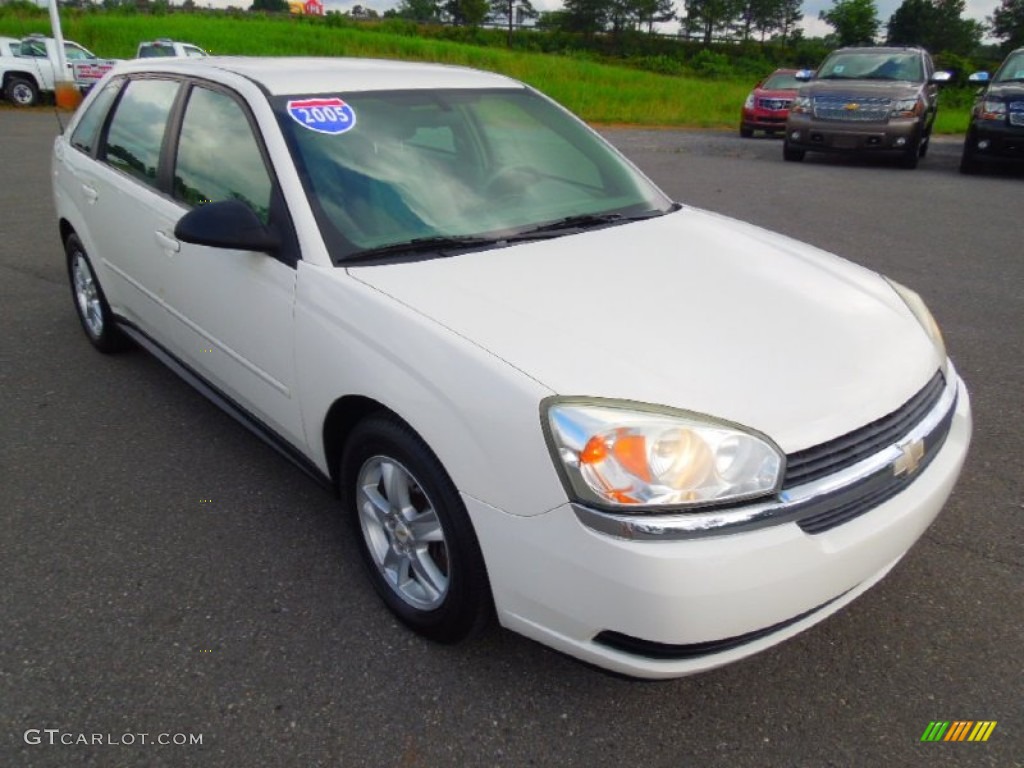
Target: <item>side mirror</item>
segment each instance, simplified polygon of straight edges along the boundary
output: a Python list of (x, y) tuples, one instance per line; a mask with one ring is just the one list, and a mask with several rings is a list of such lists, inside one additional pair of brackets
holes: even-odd
[(198, 206), (182, 217), (175, 226), (174, 234), (177, 239), (184, 242), (211, 247), (273, 253), (281, 247), (280, 239), (266, 227), (248, 205), (237, 200), (227, 200)]
[(969, 83), (981, 85), (987, 83), (990, 78), (989, 73), (982, 71), (971, 74), (968, 78)]
[(794, 76), (797, 81), (806, 82), (812, 79), (814, 75), (814, 71), (804, 69), (796, 72)]
[(952, 80), (952, 73), (945, 71), (937, 71), (931, 76), (930, 82), (937, 84), (946, 84)]

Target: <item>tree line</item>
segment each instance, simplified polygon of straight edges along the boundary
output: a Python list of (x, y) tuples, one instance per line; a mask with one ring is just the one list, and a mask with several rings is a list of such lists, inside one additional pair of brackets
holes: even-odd
[[(417, 21), (476, 26), (488, 21), (506, 20), (510, 30), (529, 20), (542, 29), (589, 35), (630, 31), (655, 32), (657, 23), (680, 22), (680, 37), (708, 44), (729, 41), (773, 41), (784, 45), (801, 38), (802, 0), (688, 0), (684, 14), (679, 14), (672, 0), (565, 0), (561, 10), (538, 13), (527, 0), (400, 0), (398, 6), (383, 14)], [(1024, 0), (1002, 0), (986, 23), (964, 18), (965, 0), (904, 0), (887, 22), (883, 23), (874, 0), (833, 0), (832, 7), (820, 13), (820, 18), (835, 29), (826, 41), (835, 46), (876, 44), (883, 41), (895, 45), (918, 45), (932, 52), (946, 52), (967, 57), (977, 50), (986, 31), (1010, 49), (1024, 45)]]

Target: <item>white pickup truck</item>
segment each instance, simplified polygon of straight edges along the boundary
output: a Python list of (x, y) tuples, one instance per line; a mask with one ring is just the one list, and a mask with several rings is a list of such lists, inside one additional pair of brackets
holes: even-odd
[[(18, 46), (9, 46), (14, 55), (8, 55), (8, 45), (0, 49), (0, 91), (5, 99), (18, 106), (31, 106), (38, 103), (42, 95), (54, 93), (55, 73), (58, 67), (57, 44), (53, 38), (37, 35), (32, 35), (21, 40)], [(71, 41), (64, 41), (64, 50), (68, 71), (68, 77), (83, 91), (87, 90), (101, 78), (117, 61), (100, 59), (79, 44)]]

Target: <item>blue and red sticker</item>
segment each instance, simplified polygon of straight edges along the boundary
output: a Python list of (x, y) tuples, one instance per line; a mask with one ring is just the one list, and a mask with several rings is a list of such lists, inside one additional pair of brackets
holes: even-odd
[(344, 133), (352, 129), (356, 124), (356, 116), (351, 107), (338, 97), (291, 100), (287, 103), (287, 111), (291, 118), (308, 130), (326, 134), (336, 135)]

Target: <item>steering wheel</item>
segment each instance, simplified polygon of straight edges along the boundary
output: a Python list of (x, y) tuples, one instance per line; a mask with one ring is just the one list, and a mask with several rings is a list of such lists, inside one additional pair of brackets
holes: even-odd
[(537, 182), (542, 178), (542, 174), (532, 167), (523, 165), (515, 165), (501, 168), (492, 175), (484, 184), (484, 192), (486, 196), (496, 198), (518, 196), (524, 193), (529, 185)]

